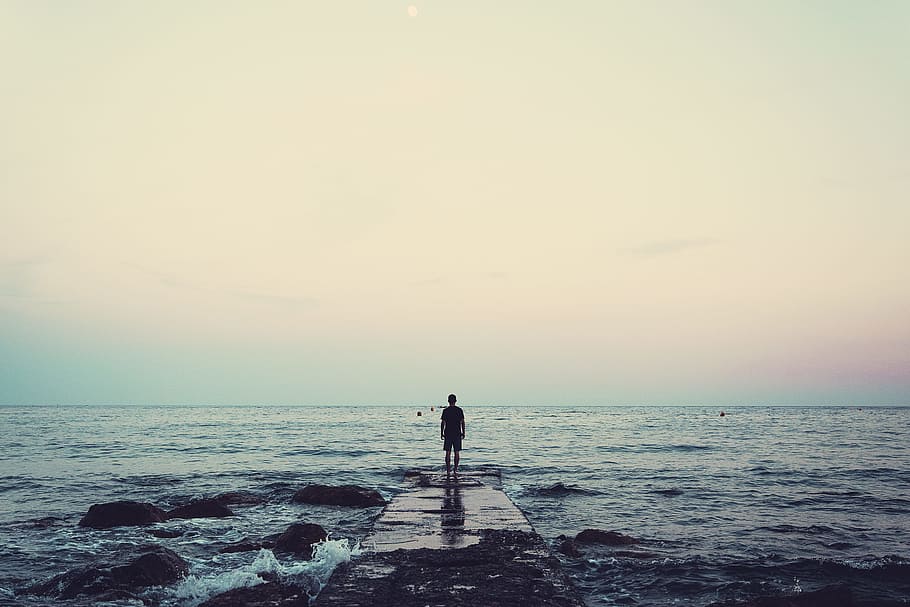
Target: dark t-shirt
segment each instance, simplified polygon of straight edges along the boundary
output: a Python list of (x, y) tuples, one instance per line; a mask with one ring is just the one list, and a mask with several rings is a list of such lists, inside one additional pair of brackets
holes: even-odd
[(441, 418), (445, 423), (445, 431), (444, 435), (448, 437), (461, 437), (461, 423), (464, 418), (464, 413), (462, 409), (455, 405), (450, 405), (443, 410)]

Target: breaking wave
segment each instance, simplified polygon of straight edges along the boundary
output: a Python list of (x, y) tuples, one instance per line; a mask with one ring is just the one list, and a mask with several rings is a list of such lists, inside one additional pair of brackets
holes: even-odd
[(271, 579), (298, 584), (306, 588), (309, 595), (314, 598), (322, 589), (337, 566), (360, 554), (360, 545), (353, 545), (346, 539), (324, 541), (315, 545), (313, 557), (310, 561), (299, 561), (284, 563), (276, 557), (272, 550), (262, 548), (251, 563), (224, 572), (198, 575), (193, 573), (172, 589), (170, 600), (165, 600), (164, 604), (176, 607), (194, 607), (219, 594), (235, 589), (260, 585)]

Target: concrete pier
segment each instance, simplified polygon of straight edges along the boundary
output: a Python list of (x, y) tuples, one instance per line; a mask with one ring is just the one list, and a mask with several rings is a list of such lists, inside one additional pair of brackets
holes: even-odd
[(501, 478), (499, 470), (488, 469), (468, 472), (449, 478), (437, 472), (414, 471), (406, 475), (407, 489), (393, 499), (377, 520), (371, 533), (362, 544), (365, 553), (337, 569), (315, 602), (317, 607), (436, 607), (464, 606), (579, 607), (583, 605), (543, 540), (534, 530), (524, 515), (501, 490)]

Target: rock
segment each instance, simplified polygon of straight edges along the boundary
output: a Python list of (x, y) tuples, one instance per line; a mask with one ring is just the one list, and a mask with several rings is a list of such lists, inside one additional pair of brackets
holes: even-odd
[(583, 602), (540, 536), (535, 533), (489, 529), (482, 531), (479, 543), (457, 549), (401, 549), (389, 552), (370, 552), (347, 564), (340, 565), (314, 603), (315, 607), (423, 607), (427, 605), (527, 607), (583, 607)]
[(579, 558), (583, 556), (577, 545), (575, 541), (571, 539), (566, 539), (559, 545), (558, 550), (559, 552), (567, 556), (574, 558)]
[(291, 552), (309, 558), (312, 556), (312, 544), (323, 541), (328, 537), (326, 532), (320, 525), (305, 523), (296, 523), (289, 526), (286, 531), (277, 538), (275, 545), (275, 550), (282, 552)]
[[(282, 534), (270, 534), (270, 535), (257, 539), (246, 537), (236, 542), (221, 547), (218, 551), (220, 553), (230, 553), (252, 551), (262, 549), (274, 549), (277, 541)], [(263, 574), (259, 574), (261, 578)]]
[(263, 546), (261, 542), (253, 542), (248, 539), (245, 539), (240, 541), (223, 547), (219, 549), (219, 553), (234, 553), (260, 550)]
[(109, 563), (96, 563), (69, 571), (30, 588), (27, 592), (31, 594), (51, 595), (61, 599), (71, 599), (81, 595), (98, 596), (102, 595), (123, 598), (142, 588), (170, 584), (188, 575), (188, 565), (184, 560), (171, 550), (158, 546), (141, 546), (132, 552), (119, 554), (117, 559), (131, 559), (124, 565)]
[(607, 531), (596, 529), (587, 529), (580, 532), (576, 535), (575, 540), (580, 543), (597, 544), (602, 544), (611, 546), (628, 545), (639, 543), (637, 539), (612, 531)]
[(168, 518), (164, 511), (150, 504), (131, 501), (119, 501), (115, 502), (92, 505), (87, 514), (78, 522), (79, 526), (102, 529), (120, 526), (129, 526), (144, 525), (164, 521)]
[[(199, 607), (309, 607), (309, 596), (306, 588), (284, 584), (277, 582), (269, 582), (251, 587), (237, 588), (215, 596), (202, 603)], [(319, 589), (311, 589), (314, 593)]]
[(30, 520), (29, 523), (32, 526), (36, 528), (42, 528), (42, 529), (56, 526), (66, 523), (64, 518), (50, 516), (42, 518)]
[(377, 491), (353, 485), (339, 486), (309, 485), (296, 492), (292, 500), (293, 502), (326, 505), (333, 505), (359, 507), (384, 506), (387, 502)]
[(112, 603), (122, 601), (129, 601), (143, 603), (142, 599), (136, 594), (123, 590), (109, 590), (93, 597), (93, 604), (99, 604)]
[(214, 500), (225, 506), (236, 505), (257, 505), (262, 504), (266, 501), (263, 497), (253, 493), (244, 491), (237, 491), (233, 492), (226, 492), (215, 497)]
[(147, 531), (147, 533), (155, 537), (164, 539), (168, 539), (180, 537), (184, 535), (185, 531), (179, 530), (152, 529)]
[(188, 574), (188, 565), (181, 557), (169, 549), (157, 546), (152, 546), (146, 548), (140, 556), (127, 565), (114, 567), (110, 570), (113, 577), (119, 584), (131, 587), (141, 587), (165, 585), (176, 581)]
[(261, 543), (261, 548), (273, 549), (276, 545), (278, 538), (282, 535), (279, 533), (277, 534), (271, 534), (262, 538)]
[(175, 508), (166, 513), (168, 518), (179, 518), (183, 519), (196, 518), (224, 517), (235, 516), (232, 511), (216, 499), (203, 499), (192, 502), (189, 504)]

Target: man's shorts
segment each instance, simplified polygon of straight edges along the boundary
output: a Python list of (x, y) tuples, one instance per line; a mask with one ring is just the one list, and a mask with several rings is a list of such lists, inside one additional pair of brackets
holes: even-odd
[(444, 440), (444, 450), (448, 451), (453, 448), (456, 452), (462, 451), (462, 440), (460, 436), (450, 437), (446, 436)]

